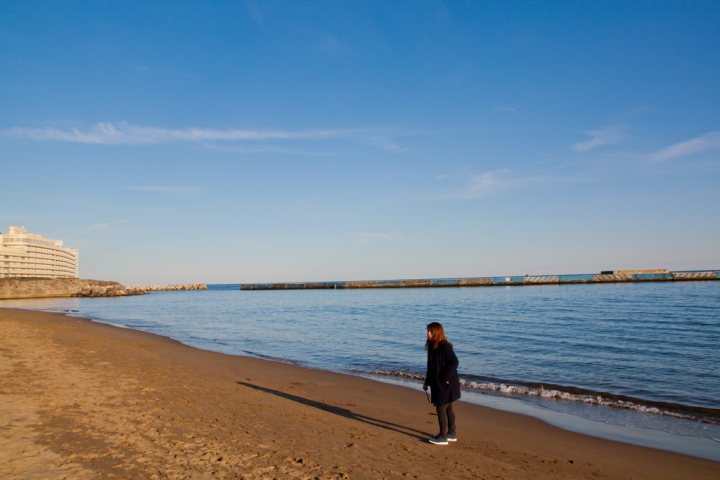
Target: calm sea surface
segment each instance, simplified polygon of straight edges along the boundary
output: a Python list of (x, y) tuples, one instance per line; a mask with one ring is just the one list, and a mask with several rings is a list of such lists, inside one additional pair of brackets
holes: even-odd
[(538, 407), (610, 423), (641, 427), (720, 441), (720, 282), (661, 283), (414, 289), (271, 291), (239, 291), (238, 285), (212, 285), (209, 291), (159, 292), (137, 297), (0, 301), (0, 306), (61, 311), (105, 322), (168, 336), (190, 345), (224, 353), (259, 356), (322, 369), (419, 382), (425, 370), (425, 324), (434, 321), (442, 322), (460, 360), (460, 372), (465, 392), (511, 397)]

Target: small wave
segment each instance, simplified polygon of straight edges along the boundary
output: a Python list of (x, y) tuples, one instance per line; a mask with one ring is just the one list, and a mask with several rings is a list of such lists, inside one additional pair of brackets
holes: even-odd
[[(711, 410), (679, 405), (673, 405), (674, 408), (665, 408), (647, 403), (642, 403), (638, 400), (622, 399), (617, 396), (612, 396), (589, 393), (575, 393), (554, 388), (547, 389), (543, 387), (535, 388), (526, 386), (501, 384), (471, 381), (461, 379), (460, 383), (463, 388), (495, 392), (509, 396), (526, 396), (583, 403), (589, 405), (593, 405), (631, 410), (639, 412), (693, 420), (716, 425), (720, 425), (720, 420), (717, 416), (717, 412)], [(681, 410), (691, 410), (691, 412), (685, 412)]]
[[(591, 405), (632, 410), (637, 412), (698, 421), (709, 424), (720, 425), (720, 410), (688, 406), (677, 404), (656, 405), (637, 399), (604, 393), (596, 392), (586, 392), (574, 387), (564, 387), (552, 385), (549, 389), (542, 386), (529, 386), (460, 379), (461, 387), (470, 390), (478, 390), (499, 395), (520, 398), (524, 396), (552, 400), (575, 402)], [(418, 381), (423, 381), (425, 377), (417, 373), (398, 370), (351, 370), (355, 373), (401, 378)]]
[(243, 352), (249, 355), (264, 359), (283, 363), (296, 365), (300, 365), (300, 363), (296, 361), (290, 359), (263, 354), (261, 354), (247, 350), (243, 350)]
[(101, 322), (109, 325), (110, 325), (114, 327), (126, 329), (131, 329), (131, 328), (123, 324), (108, 322)]
[(351, 370), (352, 373), (368, 374), (372, 375), (385, 376), (404, 378), (415, 380), (419, 380), (424, 381), (425, 377), (421, 375), (413, 373), (401, 371), (392, 371), (374, 370), (370, 371), (362, 370)]

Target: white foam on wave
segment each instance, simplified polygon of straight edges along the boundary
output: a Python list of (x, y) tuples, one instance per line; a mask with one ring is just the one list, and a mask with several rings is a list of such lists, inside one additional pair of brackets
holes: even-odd
[[(510, 396), (526, 396), (552, 400), (566, 401), (613, 408), (619, 408), (644, 413), (703, 422), (709, 424), (720, 425), (720, 420), (696, 415), (692, 415), (660, 408), (656, 406), (643, 404), (627, 400), (607, 398), (601, 395), (581, 394), (554, 389), (536, 388), (525, 386), (472, 381), (460, 379), (460, 385), (464, 388), (498, 393)], [(375, 371), (359, 371), (357, 373), (404, 378), (412, 380), (424, 381), (424, 376), (414, 373), (399, 371), (373, 370)]]
[(384, 376), (397, 377), (410, 379), (417, 380), (423, 380), (426, 378), (424, 376), (407, 372), (401, 371), (390, 371), (376, 370), (372, 371), (358, 370), (351, 370), (357, 373)]
[(554, 389), (549, 389), (471, 381), (461, 380), (459, 384), (463, 387), (471, 389), (497, 392), (508, 395), (523, 395), (547, 399), (568, 401), (600, 406), (633, 410), (638, 412), (699, 421), (706, 423), (719, 424), (716, 420), (666, 410), (650, 405), (645, 405), (630, 401), (606, 398), (600, 395), (577, 394)]

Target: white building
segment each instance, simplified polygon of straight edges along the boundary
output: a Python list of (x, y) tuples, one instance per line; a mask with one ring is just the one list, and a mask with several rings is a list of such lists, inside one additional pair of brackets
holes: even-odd
[(34, 277), (38, 278), (78, 278), (78, 249), (62, 248), (62, 241), (45, 238), (40, 235), (27, 233), (25, 228), (10, 226), (7, 234), (0, 233), (0, 278)]

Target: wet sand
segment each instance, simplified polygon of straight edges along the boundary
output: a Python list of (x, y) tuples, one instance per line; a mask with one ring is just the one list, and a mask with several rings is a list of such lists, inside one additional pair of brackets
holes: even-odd
[(437, 419), (423, 392), (362, 378), (251, 358), (219, 354), (195, 349), (163, 337), (51, 313), (0, 309), (0, 477), (5, 478), (440, 478), (608, 478), (687, 479), (720, 478), (720, 463), (672, 453), (619, 443), (562, 430), (533, 418), (460, 402), (456, 406), (459, 442), (445, 446), (428, 445), (427, 438), (437, 431)]

